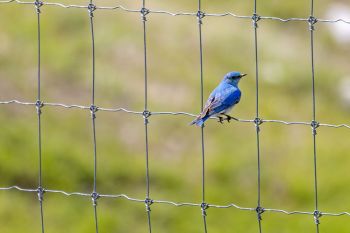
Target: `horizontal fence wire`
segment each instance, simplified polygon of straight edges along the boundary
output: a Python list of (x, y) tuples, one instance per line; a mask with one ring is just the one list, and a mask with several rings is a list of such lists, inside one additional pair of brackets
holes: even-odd
[[(47, 106), (50, 107), (72, 109), (77, 109), (90, 111), (91, 106), (78, 105), (74, 104), (54, 103), (46, 102), (42, 102), (43, 107)], [(301, 121), (289, 121), (274, 119), (259, 119), (262, 121), (259, 123), (272, 123), (288, 125), (304, 125), (312, 127), (313, 122)], [(130, 110), (126, 108), (111, 108), (101, 107), (95, 106), (97, 111), (110, 112), (121, 112), (131, 114), (144, 116), (144, 111), (140, 111)], [(164, 115), (174, 116), (181, 115), (191, 117), (195, 117), (199, 114), (197, 114), (181, 111), (177, 112), (167, 111), (156, 111), (147, 113), (151, 116)], [(28, 102), (16, 100), (8, 100), (6, 101), (0, 101), (0, 105), (12, 105), (12, 104), (28, 106), (34, 106), (35, 108), (36, 102)], [(350, 129), (350, 124), (334, 124), (317, 122), (318, 127), (343, 128)], [(231, 117), (231, 120), (238, 122), (249, 123), (255, 124), (257, 119), (242, 119), (235, 117)], [(209, 118), (213, 120), (219, 120), (215, 117)], [(226, 120), (225, 118), (222, 119)]]
[[(198, 12), (174, 12), (163, 10), (156, 10), (148, 9), (148, 14), (163, 14), (173, 16), (192, 16), (197, 17)], [(203, 12), (205, 17), (223, 17), (230, 16), (235, 18), (246, 19), (252, 19), (252, 16), (242, 15), (238, 15), (234, 13), (230, 12), (218, 13), (209, 13)], [(111, 6), (100, 6), (96, 5), (96, 10), (118, 10), (128, 12), (140, 13), (142, 9), (132, 9), (125, 7), (121, 5)], [(309, 18), (299, 18), (295, 17), (291, 18), (284, 18), (269, 16), (259, 16), (259, 20), (274, 20), (282, 22), (300, 21), (309, 22)], [(88, 9), (89, 5), (82, 5), (66, 4), (51, 2), (42, 2), (43, 6), (52, 6), (66, 8), (83, 8)], [(325, 19), (317, 18), (317, 22), (324, 23), (336, 23), (340, 22), (350, 24), (350, 19)], [(32, 2), (27, 1), (11, 0), (7, 0), (5, 1), (0, 1), (0, 3), (7, 3), (28, 4), (35, 4)]]
[[(38, 188), (33, 189), (23, 188), (18, 186), (0, 187), (0, 190), (6, 191), (15, 190), (23, 192), (36, 193), (40, 202), (41, 230), (44, 233), (43, 193), (59, 194), (67, 196), (78, 196), (91, 198), (93, 202), (95, 226), (95, 232), (98, 233), (97, 199), (104, 198), (111, 198), (143, 203), (146, 207), (149, 233), (152, 233), (150, 210), (150, 204), (170, 205), (178, 207), (187, 206), (201, 208), (204, 225), (204, 232), (207, 232), (206, 209), (211, 208), (225, 209), (232, 208), (244, 211), (256, 212), (259, 225), (259, 232), (262, 232), (261, 217), (262, 213), (269, 212), (281, 213), (288, 215), (313, 215), (316, 225), (316, 232), (319, 232), (319, 217), (324, 216), (350, 216), (350, 213), (345, 211), (336, 213), (318, 211), (316, 159), (316, 129), (322, 127), (350, 129), (350, 124), (333, 124), (317, 122), (315, 114), (316, 103), (315, 98), (314, 40), (314, 24), (319, 23), (341, 23), (350, 24), (350, 20), (342, 19), (324, 19), (316, 18), (314, 14), (314, 2), (311, 0), (310, 16), (306, 18), (283, 18), (271, 16), (262, 16), (257, 14), (257, 0), (254, 0), (254, 13), (250, 16), (235, 14), (231, 12), (217, 13), (202, 12), (201, 0), (198, 0), (198, 12), (173, 12), (162, 10), (147, 9), (145, 0), (141, 0), (140, 9), (130, 9), (121, 5), (111, 6), (97, 6), (90, 0), (88, 5), (75, 5), (52, 2), (45, 2), (38, 0), (33, 2), (16, 0), (0, 0), (0, 4), (11, 3), (34, 5), (36, 9), (38, 26), (38, 53), (37, 98), (36, 102), (27, 102), (14, 99), (0, 101), (0, 105), (12, 105), (29, 106), (35, 108), (38, 116), (38, 150), (39, 158), (38, 175), (39, 181)], [(150, 196), (150, 187), (148, 125), (150, 117), (160, 115), (194, 117), (198, 115), (188, 112), (150, 111), (147, 98), (148, 93), (147, 80), (147, 58), (146, 21), (150, 14), (161, 14), (173, 16), (192, 16), (198, 18), (199, 40), (200, 82), (201, 109), (203, 109), (203, 58), (202, 25), (204, 17), (230, 17), (249, 20), (253, 22), (254, 35), (256, 90), (256, 115), (254, 119), (243, 119), (232, 117), (223, 120), (255, 124), (257, 140), (257, 164), (258, 180), (257, 207), (242, 207), (233, 203), (222, 205), (205, 202), (205, 157), (204, 130), (201, 126), (202, 170), (202, 203), (178, 202), (166, 200), (153, 200)], [(312, 121), (289, 121), (274, 119), (261, 119), (259, 108), (259, 80), (258, 37), (257, 30), (259, 20), (272, 20), (285, 23), (290, 22), (305, 22), (309, 24), (310, 35), (312, 91)], [(49, 6), (65, 8), (79, 8), (88, 10), (90, 23), (92, 62), (91, 66), (92, 74), (91, 106), (71, 104), (45, 102), (41, 100), (40, 77), (40, 17), (41, 9), (45, 6)], [(122, 107), (118, 108), (108, 108), (95, 105), (95, 40), (93, 19), (95, 10), (113, 10), (141, 14), (143, 30), (144, 56), (144, 107), (143, 111), (130, 110)], [(313, 151), (315, 206), (315, 211), (289, 211), (281, 209), (261, 207), (261, 189), (260, 178), (261, 160), (259, 139), (260, 135), (260, 127), (261, 123), (281, 124), (289, 126), (296, 125), (310, 126), (313, 136)], [(41, 114), (44, 107), (52, 107), (62, 109), (77, 109), (86, 110), (91, 112), (92, 126), (94, 172), (92, 193), (74, 192), (68, 192), (61, 190), (45, 189), (42, 184), (41, 124)], [(97, 111), (132, 114), (141, 116), (144, 120), (145, 130), (146, 184), (146, 195), (145, 199), (131, 197), (125, 194), (101, 194), (97, 192), (97, 157), (95, 123)], [(216, 116), (210, 119), (217, 120)]]
[[(184, 206), (193, 207), (201, 207), (202, 203), (181, 202), (177, 202), (166, 200), (158, 200), (154, 199), (151, 204), (170, 205), (178, 207), (186, 207)], [(123, 199), (134, 202), (145, 203), (145, 199), (131, 197), (125, 194), (99, 194), (99, 198), (104, 199), (102, 198), (115, 199)], [(73, 196), (79, 196), (84, 197), (91, 198), (92, 193), (75, 192), (67, 192), (62, 190), (44, 189), (43, 191), (48, 194), (60, 194), (68, 197)], [(234, 208), (240, 210), (247, 211), (251, 211), (255, 212), (257, 208), (242, 207), (234, 203), (230, 203), (223, 205), (207, 203), (208, 207), (212, 208), (223, 209)], [(314, 211), (289, 211), (280, 209), (270, 208), (264, 208), (264, 212), (273, 212), (280, 213), (288, 215), (314, 215)], [(40, 190), (36, 189), (32, 189), (24, 188), (17, 186), (12, 186), (8, 187), (0, 187), (0, 190), (15, 190), (23, 192), (36, 193)], [(322, 216), (341, 216), (345, 215), (350, 216), (350, 212), (340, 212), (336, 213), (326, 212), (322, 212)]]

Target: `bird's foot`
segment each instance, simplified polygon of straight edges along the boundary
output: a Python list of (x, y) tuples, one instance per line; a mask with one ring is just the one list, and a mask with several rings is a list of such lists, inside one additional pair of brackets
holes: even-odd
[(218, 122), (222, 124), (223, 124), (224, 118), (220, 116), (218, 116)]
[(222, 115), (226, 116), (226, 119), (224, 119), (228, 121), (226, 122), (230, 122), (232, 119), (237, 120), (238, 120), (238, 119), (229, 115), (225, 114)]

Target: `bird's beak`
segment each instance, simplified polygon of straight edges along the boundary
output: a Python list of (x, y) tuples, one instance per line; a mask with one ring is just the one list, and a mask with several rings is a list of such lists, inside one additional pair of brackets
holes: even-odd
[(240, 79), (241, 78), (247, 75), (248, 74), (244, 74), (244, 73), (240, 75)]

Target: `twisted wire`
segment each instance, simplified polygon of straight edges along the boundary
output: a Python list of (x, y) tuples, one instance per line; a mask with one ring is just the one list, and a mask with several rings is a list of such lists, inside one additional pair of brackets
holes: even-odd
[[(279, 124), (290, 126), (304, 125), (305, 126), (312, 127), (312, 122), (302, 121), (288, 121), (276, 119), (260, 119), (262, 124), (268, 123)], [(47, 102), (42, 102), (42, 107), (50, 107), (68, 109), (75, 109), (86, 110), (90, 111), (90, 106), (86, 106), (73, 104), (55, 103)], [(131, 110), (126, 108), (111, 108), (94, 106), (100, 111), (103, 112), (117, 113), (121, 113), (119, 112), (130, 114), (143, 116), (144, 112), (140, 111)], [(155, 116), (160, 115), (177, 116), (194, 117), (198, 114), (181, 111), (177, 112), (165, 111), (159, 111), (157, 112), (148, 112), (149, 115)], [(3, 100), (5, 101), (0, 101), (0, 105), (10, 105), (15, 104), (23, 106), (34, 106), (35, 108), (36, 102), (31, 102), (15, 100)], [(340, 124), (336, 124), (324, 123), (318, 122), (318, 127), (337, 128), (341, 128), (350, 129), (350, 124), (346, 124), (344, 123)], [(249, 123), (255, 124), (255, 119), (243, 119), (235, 117), (231, 117), (234, 122)], [(211, 117), (210, 120), (217, 120), (217, 117)]]
[[(181, 202), (177, 202), (166, 200), (152, 200), (154, 205), (169, 205), (179, 207), (194, 207), (196, 208), (201, 207), (202, 203)], [(207, 203), (208, 207), (212, 208), (221, 209), (228, 209), (233, 208), (238, 210), (255, 212), (257, 208), (253, 207), (243, 207), (239, 205), (233, 203), (229, 203), (225, 205), (216, 204), (212, 203)], [(137, 202), (142, 204), (146, 201), (144, 199), (132, 197), (128, 195), (124, 194), (99, 194), (99, 198), (116, 199), (123, 199), (128, 201)], [(296, 210), (290, 211), (281, 209), (269, 208), (264, 208), (264, 212), (272, 212), (279, 213), (287, 215), (308, 215), (313, 216), (315, 211), (302, 211)], [(68, 192), (61, 190), (49, 189), (45, 189), (45, 194), (57, 194), (69, 197), (74, 196), (79, 196), (89, 198), (91, 197), (91, 193), (77, 192)], [(33, 193), (37, 193), (38, 189), (23, 188), (18, 186), (10, 186), (8, 187), (0, 187), (0, 191), (5, 191), (14, 190), (22, 192)], [(342, 212), (335, 212), (337, 213), (329, 212), (322, 212), (322, 216), (338, 217), (341, 216), (350, 216), (350, 211), (344, 211)]]
[[(154, 14), (163, 14), (171, 16), (192, 16), (196, 17), (197, 12), (173, 12), (165, 10), (155, 10), (149, 9), (149, 13)], [(227, 17), (227, 16), (240, 19), (246, 19), (251, 20), (252, 16), (243, 15), (239, 15), (232, 12), (226, 12), (222, 13), (205, 13), (205, 17)], [(272, 16), (261, 16), (261, 20), (271, 20), (283, 22), (288, 23), (286, 22), (299, 21), (308, 22), (309, 18), (300, 18), (296, 17), (288, 18), (284, 18)], [(89, 7), (86, 5), (67, 4), (56, 2), (43, 2), (43, 6), (50, 6), (54, 7), (69, 8), (86, 9)], [(114, 6), (96, 6), (96, 10), (117, 10), (134, 13), (140, 13), (140, 9), (133, 9), (125, 7), (121, 5)], [(350, 20), (340, 18), (336, 19), (324, 19), (318, 18), (318, 22), (323, 23), (340, 23), (350, 24)], [(30, 1), (10, 0), (0, 0), (0, 4), (10, 3), (25, 4), (34, 4)]]

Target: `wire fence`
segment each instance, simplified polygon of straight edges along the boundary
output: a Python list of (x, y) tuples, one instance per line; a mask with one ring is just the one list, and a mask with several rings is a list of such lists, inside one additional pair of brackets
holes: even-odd
[[(45, 193), (55, 193), (67, 196), (91, 197), (93, 206), (96, 233), (99, 231), (97, 204), (99, 198), (120, 198), (130, 201), (144, 203), (146, 209), (148, 224), (148, 231), (152, 233), (151, 216), (151, 205), (156, 204), (172, 205), (177, 207), (188, 206), (200, 208), (203, 219), (204, 232), (207, 232), (207, 224), (206, 220), (208, 207), (221, 209), (234, 208), (245, 211), (256, 212), (259, 232), (262, 233), (262, 215), (266, 212), (275, 212), (290, 215), (312, 215), (316, 226), (316, 232), (319, 232), (320, 216), (339, 216), (346, 215), (350, 217), (350, 213), (345, 211), (337, 213), (321, 212), (318, 207), (317, 168), (317, 150), (316, 142), (317, 128), (321, 127), (340, 128), (350, 129), (350, 124), (331, 124), (318, 122), (316, 116), (314, 48), (314, 32), (316, 23), (345, 23), (350, 25), (350, 21), (343, 19), (319, 19), (314, 16), (314, 1), (310, 0), (310, 16), (306, 18), (283, 18), (259, 15), (257, 11), (257, 0), (254, 0), (254, 7), (252, 16), (237, 15), (231, 12), (219, 13), (209, 13), (202, 11), (201, 0), (198, 0), (198, 12), (172, 12), (161, 10), (154, 10), (146, 8), (146, 0), (141, 0), (140, 9), (130, 9), (120, 5), (109, 7), (96, 5), (90, 0), (88, 5), (68, 5), (59, 3), (36, 1), (32, 2), (13, 0), (6, 1), (0, 1), (1, 4), (12, 3), (33, 5), (37, 16), (37, 99), (34, 103), (16, 100), (0, 101), (0, 105), (18, 105), (35, 107), (37, 112), (38, 142), (38, 187), (34, 189), (27, 189), (16, 186), (0, 187), (2, 191), (15, 190), (25, 192), (37, 193), (40, 206), (41, 228), (42, 233), (45, 232), (43, 200)], [(219, 205), (211, 203), (206, 203), (205, 194), (205, 156), (204, 127), (200, 127), (201, 133), (202, 183), (202, 199), (200, 203), (180, 203), (167, 200), (157, 200), (151, 199), (150, 190), (150, 183), (148, 125), (150, 116), (179, 115), (193, 117), (197, 115), (186, 112), (151, 112), (148, 107), (148, 88), (147, 83), (148, 79), (147, 60), (147, 18), (149, 14), (164, 14), (172, 16), (184, 16), (197, 17), (198, 23), (199, 67), (200, 101), (200, 109), (203, 110), (204, 98), (203, 89), (204, 71), (203, 60), (202, 27), (205, 17), (230, 17), (252, 21), (253, 27), (255, 62), (256, 100), (256, 116), (252, 119), (241, 119), (233, 117), (234, 121), (253, 124), (256, 130), (257, 162), (257, 207), (244, 207), (231, 203), (224, 205)], [(258, 23), (262, 20), (275, 20), (283, 23), (299, 21), (307, 23), (310, 34), (310, 62), (312, 90), (312, 120), (308, 122), (298, 121), (293, 122), (275, 119), (260, 119), (259, 104), (259, 74)], [(86, 106), (44, 102), (41, 98), (41, 69), (40, 14), (44, 6), (68, 8), (81, 8), (87, 10), (90, 24), (91, 40), (91, 106)], [(123, 108), (106, 108), (95, 105), (95, 46), (94, 23), (94, 14), (95, 10), (109, 10), (122, 11), (141, 14), (141, 19), (143, 30), (144, 60), (144, 111), (136, 111)], [(260, 139), (261, 125), (264, 123), (291, 125), (302, 125), (311, 127), (313, 143), (314, 196), (315, 206), (315, 211), (290, 211), (263, 207), (261, 200), (261, 188)], [(92, 151), (94, 164), (93, 187), (92, 193), (68, 192), (61, 190), (55, 190), (45, 189), (42, 181), (41, 124), (41, 115), (44, 107), (51, 107), (69, 109), (75, 108), (89, 111), (91, 115), (92, 136), (93, 146)], [(96, 121), (97, 111), (116, 112), (122, 112), (139, 115), (144, 118), (145, 134), (145, 176), (146, 182), (145, 199), (138, 199), (122, 194), (102, 194), (97, 191), (97, 166)]]

